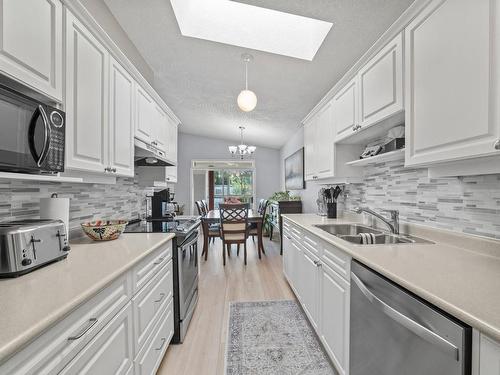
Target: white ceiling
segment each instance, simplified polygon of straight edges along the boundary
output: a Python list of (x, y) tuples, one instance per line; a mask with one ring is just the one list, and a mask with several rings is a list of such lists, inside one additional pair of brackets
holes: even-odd
[[(180, 132), (236, 141), (240, 140), (238, 126), (245, 125), (245, 142), (279, 149), (297, 129), (301, 121), (316, 104), (353, 64), (400, 15), (414, 0), (243, 0), (239, 2), (332, 22), (333, 26), (312, 62), (180, 35), (181, 34), (169, 0), (104, 0), (118, 21), (155, 73), (155, 88), (181, 120)], [(258, 100), (257, 108), (251, 113), (241, 113), (236, 104), (236, 97), (244, 86), (244, 66), (241, 59), (242, 52), (250, 52), (255, 58), (249, 67), (249, 88), (257, 94)]]

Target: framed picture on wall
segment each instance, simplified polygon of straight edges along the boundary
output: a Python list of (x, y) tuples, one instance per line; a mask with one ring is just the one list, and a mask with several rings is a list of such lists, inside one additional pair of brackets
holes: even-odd
[(291, 155), (286, 158), (284, 162), (286, 167), (284, 169), (285, 173), (285, 190), (298, 190), (305, 189), (304, 170), (304, 148), (302, 148), (297, 151)]

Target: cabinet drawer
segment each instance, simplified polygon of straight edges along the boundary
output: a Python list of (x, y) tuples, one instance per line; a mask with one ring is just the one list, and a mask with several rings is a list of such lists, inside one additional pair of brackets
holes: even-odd
[(132, 309), (130, 301), (124, 309), (111, 320), (95, 337), (63, 370), (60, 374), (64, 375), (68, 374), (131, 374), (133, 370), (132, 325)]
[(128, 273), (127, 273), (100, 292), (50, 329), (0, 367), (0, 374), (54, 374), (59, 372), (120, 310), (131, 299), (131, 281)]
[(323, 253), (321, 259), (324, 262), (339, 274), (347, 280), (350, 280), (350, 265), (351, 257), (342, 251), (338, 249), (334, 246), (325, 242), (321, 241), (322, 243)]
[(163, 312), (157, 322), (154, 332), (148, 340), (142, 349), (135, 361), (135, 375), (147, 375), (154, 374), (158, 368), (163, 358), (174, 332), (173, 307), (173, 302), (171, 302), (167, 308)]
[(309, 234), (304, 234), (303, 239), (302, 245), (309, 251), (316, 255), (318, 255), (320, 248), (320, 240), (316, 238), (316, 237)]
[(303, 237), (303, 235), (302, 231), (295, 226), (296, 225), (291, 225), (290, 229), (290, 233), (293, 239), (298, 241), (302, 241)]
[(134, 321), (134, 339), (135, 353), (137, 354), (143, 346), (155, 325), (156, 321), (155, 317), (159, 315), (160, 311), (172, 301), (173, 292), (172, 259), (133, 299)]
[(165, 265), (166, 265), (172, 256), (172, 241), (170, 240), (164, 245), (149, 255), (134, 267), (132, 272), (133, 282), (133, 288), (134, 294), (145, 285), (146, 285), (151, 278)]

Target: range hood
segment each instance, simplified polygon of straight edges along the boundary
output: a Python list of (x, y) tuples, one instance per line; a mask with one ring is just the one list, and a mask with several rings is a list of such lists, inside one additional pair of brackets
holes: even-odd
[(134, 161), (136, 166), (147, 166), (160, 167), (173, 166), (175, 165), (166, 158), (165, 152), (139, 139), (135, 138), (134, 141)]

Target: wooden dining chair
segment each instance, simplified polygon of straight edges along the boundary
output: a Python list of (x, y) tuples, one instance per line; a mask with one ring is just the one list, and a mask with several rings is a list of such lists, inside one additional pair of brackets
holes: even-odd
[[(261, 199), (259, 203), (258, 209), (258, 213), (261, 217), (260, 222), (260, 226), (261, 230), (259, 232), (259, 227), (256, 223), (252, 223), (249, 227), (248, 235), (252, 237), (252, 238), (255, 243), (255, 237), (263, 236), (263, 232), (265, 221), (265, 217), (266, 213), (269, 203), (269, 201), (265, 199)], [(258, 238), (259, 249), (258, 254), (261, 260), (261, 251), (265, 254), (264, 248), (259, 245), (262, 244), (262, 238)]]
[(247, 265), (247, 250), (246, 241), (248, 237), (248, 204), (220, 204), (219, 206), (222, 240), (223, 244), (222, 249), (224, 267), (226, 263), (226, 249), (229, 257), (230, 255), (230, 248), (232, 244), (240, 245), (243, 244), (244, 248), (244, 264)]
[[(220, 225), (217, 223), (209, 223), (205, 222), (204, 218), (208, 213), (205, 204), (203, 204), (203, 199), (195, 202), (199, 215), (202, 216), (202, 226), (203, 230), (207, 232), (208, 240), (209, 243), (214, 243), (216, 238), (221, 238), (220, 231)], [(207, 249), (204, 249), (203, 253), (200, 255), (204, 256), (207, 261), (208, 253)]]

